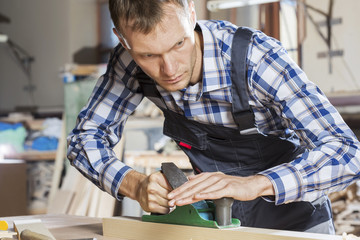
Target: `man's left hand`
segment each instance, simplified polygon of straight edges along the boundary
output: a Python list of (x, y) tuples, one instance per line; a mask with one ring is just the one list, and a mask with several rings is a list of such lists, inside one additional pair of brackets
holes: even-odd
[(223, 197), (230, 197), (242, 201), (249, 201), (261, 196), (265, 196), (274, 195), (274, 191), (273, 186), (267, 177), (260, 175), (245, 177), (226, 175), (220, 172), (208, 172), (190, 176), (188, 181), (168, 194), (169, 202), (170, 207), (187, 205), (201, 200), (212, 199), (219, 199)]

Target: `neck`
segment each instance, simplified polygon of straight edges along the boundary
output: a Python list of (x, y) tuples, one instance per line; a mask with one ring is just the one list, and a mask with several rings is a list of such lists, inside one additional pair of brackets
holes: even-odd
[(201, 81), (202, 79), (203, 60), (203, 41), (201, 32), (195, 31), (195, 45), (196, 57), (195, 64), (193, 72), (193, 78), (191, 82), (193, 85)]

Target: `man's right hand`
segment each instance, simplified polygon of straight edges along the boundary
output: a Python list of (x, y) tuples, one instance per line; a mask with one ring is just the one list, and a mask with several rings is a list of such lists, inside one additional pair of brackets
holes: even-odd
[(168, 183), (164, 176), (161, 172), (156, 172), (148, 176), (140, 173), (134, 170), (133, 170), (126, 175), (120, 186), (119, 193), (126, 196), (139, 202), (140, 205), (144, 211), (165, 214), (169, 212), (169, 208), (167, 195), (172, 189)]

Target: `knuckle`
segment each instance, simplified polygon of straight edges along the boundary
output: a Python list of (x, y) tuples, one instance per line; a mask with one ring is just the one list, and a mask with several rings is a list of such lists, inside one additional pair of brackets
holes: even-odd
[(155, 188), (154, 184), (151, 183), (147, 186), (146, 190), (148, 194), (154, 194), (155, 192)]
[(155, 182), (157, 179), (157, 175), (155, 174), (151, 174), (149, 177), (149, 181), (151, 182)]
[(155, 204), (151, 202), (151, 203), (148, 204), (148, 207), (150, 211), (154, 211), (156, 208)]
[(211, 176), (213, 174), (210, 172), (203, 172), (205, 173), (201, 173), (201, 175), (207, 178)]

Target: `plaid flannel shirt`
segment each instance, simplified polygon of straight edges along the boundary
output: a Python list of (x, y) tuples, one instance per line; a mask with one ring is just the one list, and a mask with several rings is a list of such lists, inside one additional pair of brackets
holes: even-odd
[[(356, 179), (360, 168), (359, 155), (359, 142), (336, 110), (321, 91), (289, 57), (286, 51), (277, 40), (257, 31), (254, 35), (248, 50), (247, 60), (248, 68), (249, 102), (255, 115), (256, 126), (259, 133), (266, 135), (273, 135), (285, 138), (293, 135), (307, 150), (291, 162), (280, 165), (259, 173), (269, 178), (273, 184), (275, 191), (275, 203), (280, 204), (295, 201), (312, 201), (329, 192), (343, 189)], [(83, 174), (100, 188), (110, 193), (119, 200), (123, 197), (117, 192), (123, 179), (131, 168), (116, 158), (112, 148), (120, 139), (126, 119), (136, 108), (143, 98), (139, 85), (134, 76), (138, 67), (129, 54), (122, 46), (118, 45), (111, 56), (106, 73), (99, 79), (86, 106), (80, 112), (76, 126), (68, 138), (68, 157), (72, 165), (79, 169)], [(188, 118), (207, 124), (216, 124), (232, 128), (236, 127), (231, 115), (231, 82), (230, 73), (231, 45), (236, 26), (226, 21), (198, 21), (197, 28), (201, 29), (204, 42), (203, 69), (203, 81), (180, 91), (170, 93), (157, 86), (169, 109), (182, 114)]]

